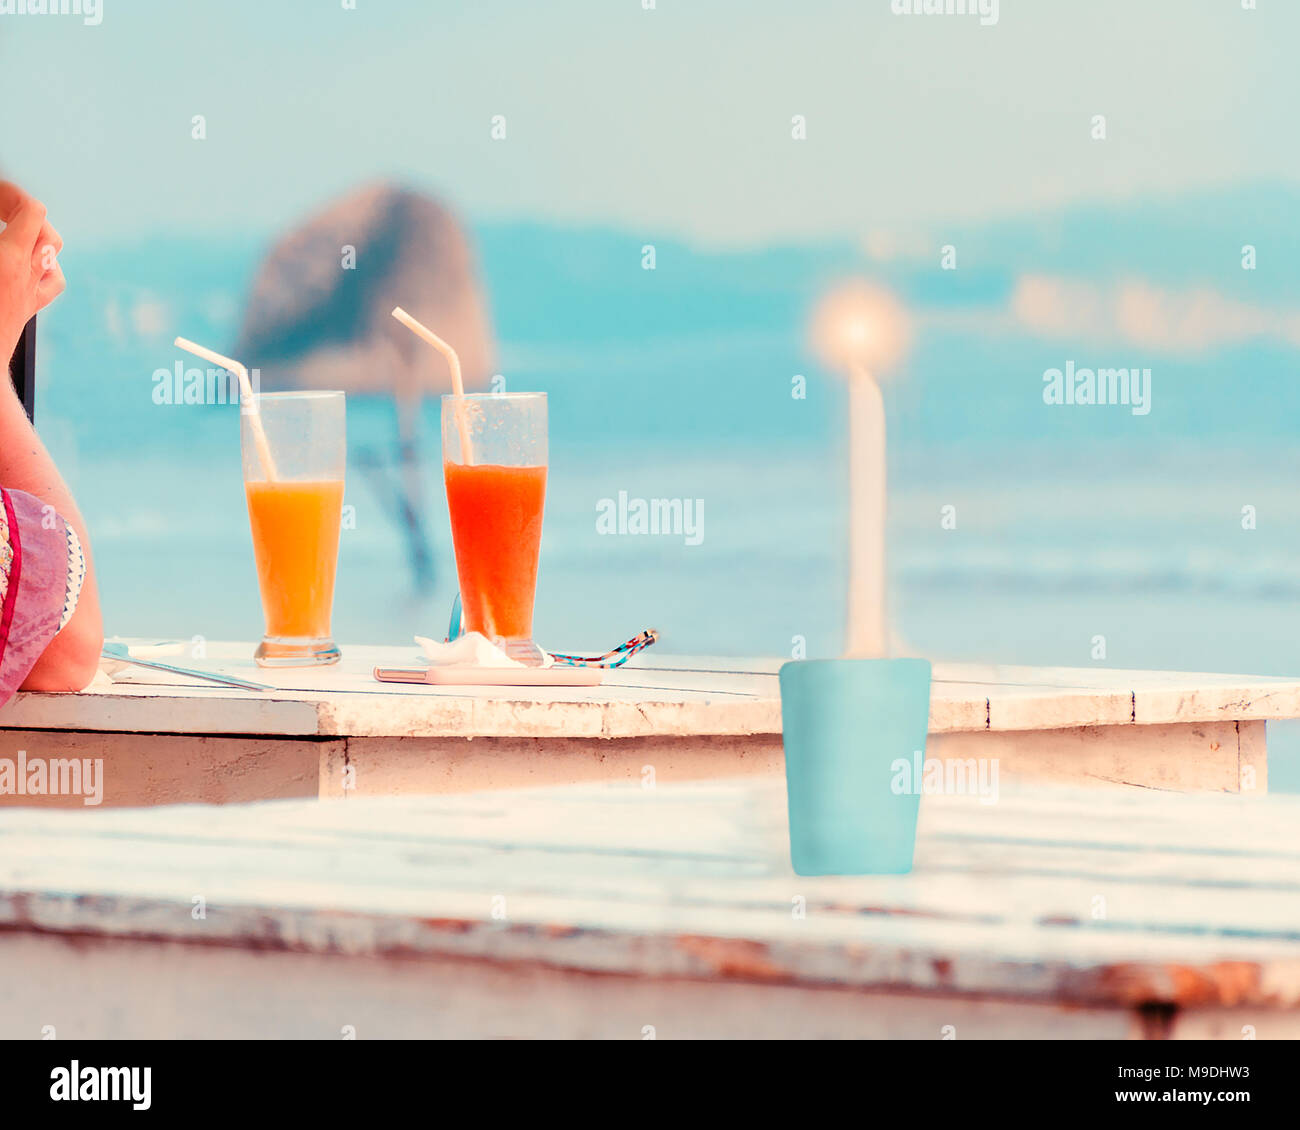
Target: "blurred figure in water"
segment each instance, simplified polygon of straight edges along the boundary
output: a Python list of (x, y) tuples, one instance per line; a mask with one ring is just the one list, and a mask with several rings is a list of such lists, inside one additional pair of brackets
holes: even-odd
[(491, 374), (493, 343), (486, 307), (469, 238), (456, 218), (437, 201), (423, 194), (379, 183), (347, 195), (309, 217), (278, 240), (262, 262), (252, 288), (235, 354), (259, 367), (263, 389), (320, 388), (390, 399), (395, 421), (393, 448), (355, 446), (349, 455), (395, 523), (404, 531), (415, 593), (428, 594), (434, 587), (432, 538), (427, 517), (426, 482), (435, 478), (425, 465), (427, 443), (418, 424), (425, 396), (450, 390), (445, 362), (391, 319), (391, 309), (402, 305), (448, 340), (458, 352), (467, 388), (483, 388)]

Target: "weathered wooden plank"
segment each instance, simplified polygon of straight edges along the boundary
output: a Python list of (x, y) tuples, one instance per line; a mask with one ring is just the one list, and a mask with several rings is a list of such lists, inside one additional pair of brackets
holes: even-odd
[[(1059, 933), (1100, 931), (1138, 944), (1187, 933), (1233, 941), (1300, 943), (1300, 892), (1293, 861), (1211, 859), (1197, 864), (1158, 862), (1116, 871), (1113, 861), (1096, 852), (1074, 852), (1079, 868), (1071, 870), (1066, 849), (1045, 849), (1041, 867), (997, 868), (997, 851), (922, 843), (915, 873), (905, 882), (869, 882), (846, 894), (843, 884), (804, 881), (760, 860), (652, 856), (633, 870), (613, 855), (506, 845), (491, 848), (460, 842), (435, 845), (433, 857), (422, 857), (412, 848), (362, 846), (342, 852), (337, 841), (274, 852), (274, 882), (297, 903), (350, 884), (369, 888), (354, 909), (397, 914), (419, 911), (440, 916), (471, 910), (478, 919), (488, 915), (493, 897), (561, 907), (573, 928), (594, 929), (609, 921), (572, 918), (577, 908), (608, 902), (629, 920), (653, 920), (662, 906), (755, 912), (755, 921), (788, 918), (797, 898), (812, 922), (808, 935), (822, 941), (855, 936), (864, 916), (905, 916), (918, 937), (940, 945), (947, 925), (966, 924), (1016, 928), (1049, 927)], [(179, 876), (182, 889), (233, 905), (267, 895), (266, 846), (246, 843), (222, 851), (223, 876), (212, 876), (204, 858), (212, 847), (169, 841), (167, 861), (156, 863), (160, 842), (109, 845), (112, 870), (129, 870), (130, 879), (119, 880), (97, 862), (106, 845), (86, 842), (46, 845), (39, 864), (24, 866), (23, 882), (57, 890), (71, 882), (107, 884), (123, 902), (174, 888)], [(335, 854), (324, 877), (311, 852), (323, 849)], [(431, 904), (430, 890), (447, 900)]]
[[(314, 891), (322, 880), (314, 849), (334, 852), (325, 883), (368, 885), (371, 909), (384, 909), (388, 892), (454, 891), (477, 898), (490, 889), (586, 902), (595, 898), (650, 908), (665, 900), (720, 908), (733, 904), (787, 915), (796, 895), (816, 917), (897, 914), (940, 921), (1067, 926), (1127, 933), (1196, 931), (1224, 936), (1300, 940), (1300, 872), (1295, 851), (1290, 856), (1250, 852), (1185, 855), (1132, 848), (1125, 852), (1060, 841), (1012, 845), (926, 829), (919, 846), (916, 871), (908, 880), (846, 882), (799, 879), (788, 872), (783, 843), (765, 834), (737, 836), (711, 822), (712, 850), (677, 846), (677, 824), (668, 833), (675, 850), (655, 852), (641, 836), (619, 853), (608, 830), (570, 833), (568, 841), (507, 827), (488, 841), (482, 829), (455, 830), (438, 821), (438, 837), (362, 836), (351, 826), (346, 838), (248, 828), (222, 842), (225, 898), (261, 891), (266, 857), (273, 857), (280, 882)], [(39, 866), (25, 866), (24, 879), (56, 890), (72, 875), (115, 882), (115, 872), (130, 872), (133, 892), (153, 891), (183, 873), (188, 881), (206, 868), (205, 855), (218, 840), (175, 832), (164, 836), (155, 830), (145, 839), (57, 836), (40, 841)], [(992, 813), (982, 832), (995, 826)]]
[(1132, 1015), (1119, 1010), (830, 990), (782, 984), (597, 975), (543, 966), (448, 958), (432, 963), (403, 960), (357, 961), (350, 957), (115, 940), (0, 934), (0, 1039), (39, 1039), (51, 1025), (59, 1039), (229, 1038), (360, 1039), (627, 1039), (890, 1038), (894, 1039), (1081, 1038), (1115, 1039), (1139, 1037), (1142, 1029)]
[(1124, 687), (1106, 690), (1094, 689), (1005, 686), (999, 688), (989, 699), (989, 729), (1000, 731), (1051, 730), (1096, 725), (1109, 727), (1127, 726), (1133, 722), (1133, 692)]
[[(357, 805), (322, 817), (313, 806), (271, 803), (230, 811), (184, 807), (125, 813), (98, 812), (93, 821), (51, 826), (42, 813), (10, 812), (0, 824), (0, 834), (51, 835), (73, 838), (142, 834), (188, 838), (209, 833), (218, 840), (245, 835), (278, 840), (298, 834), (441, 842), (457, 836), (494, 843), (505, 842), (504, 830), (513, 830), (514, 842), (667, 851), (670, 830), (673, 853), (716, 854), (720, 838), (734, 831), (736, 849), (750, 852), (784, 830), (784, 789), (778, 781), (750, 787), (721, 781), (662, 791), (627, 786), (583, 785), (501, 794), (401, 798)], [(1192, 855), (1215, 853), (1293, 858), (1296, 852), (1293, 801), (1283, 797), (1257, 806), (1247, 798), (1210, 795), (1170, 796), (1117, 788), (1085, 791), (1007, 786), (992, 807), (970, 798), (927, 795), (921, 807), (922, 828), (939, 836), (1039, 845), (1053, 843), (1138, 853), (1154, 849)]]
[(528, 688), (527, 697), (517, 688), (478, 689), (466, 696), (464, 688), (444, 688), (457, 694), (395, 696), (390, 702), (379, 695), (338, 696), (320, 701), (318, 733), (354, 737), (428, 737), (452, 735), (468, 737), (613, 738), (677, 735), (755, 735), (780, 733), (780, 701), (723, 697), (700, 691), (654, 691), (629, 688)]
[(561, 736), (545, 740), (538, 738), (351, 738), (331, 744), (321, 778), (321, 796), (335, 799), (441, 793), (460, 793), (486, 789), (510, 789), (555, 784), (651, 782), (668, 783), (726, 777), (773, 776), (784, 772), (783, 748), (779, 734), (738, 737), (724, 734), (704, 741), (699, 735), (590, 740)]
[(990, 682), (1003, 686), (1021, 686), (1074, 689), (1175, 689), (1207, 686), (1231, 689), (1246, 686), (1280, 688), (1295, 685), (1295, 679), (1284, 676), (1262, 676), (1221, 673), (1115, 668), (1098, 665), (1078, 668), (992, 664), (950, 663), (940, 661), (934, 664), (934, 678), (954, 682)]
[[(883, 918), (856, 923), (841, 917), (829, 923), (833, 943), (812, 937), (805, 924), (742, 907), (720, 912), (685, 905), (661, 923), (647, 923), (643, 914), (610, 902), (559, 905), (508, 894), (499, 905), (487, 893), (457, 909), (442, 895), (422, 914), (414, 908), (404, 915), (298, 909), (283, 902), (243, 907), (208, 898), (205, 919), (193, 919), (191, 898), (165, 903), (120, 899), (28, 897), (18, 909), (9, 897), (0, 900), (0, 923), (11, 930), (188, 941), (248, 948), (379, 958), (471, 958), (506, 963), (527, 962), (589, 972), (867, 988), (1022, 999), (1100, 1007), (1126, 1007), (1158, 1003), (1197, 1007), (1247, 1005), (1268, 1009), (1300, 1007), (1300, 965), (1293, 946), (1199, 936), (1141, 942), (1101, 930), (1069, 936), (1044, 929), (1009, 938), (1007, 929), (985, 924), (945, 923), (940, 937), (931, 924)], [(504, 905), (510, 917), (493, 921), (488, 907)], [(270, 891), (280, 898), (297, 888)]]
[[(1009, 795), (992, 806), (946, 797), (925, 798), (916, 872), (910, 877), (805, 880), (788, 872), (779, 786), (595, 788), (320, 806), (286, 802), (235, 809), (178, 809), (82, 816), (38, 811), (7, 813), (0, 823), (0, 924), (14, 928), (263, 946), (313, 953), (533, 962), (592, 972), (984, 995), (1117, 1007), (1149, 1003), (1270, 1009), (1300, 1006), (1300, 898), (1294, 829), (1300, 801), (1121, 793)], [(191, 916), (195, 895), (206, 899), (207, 918)]]
[(1154, 720), (1175, 722), (1219, 719), (1253, 720), (1293, 717), (1297, 702), (1296, 687), (1280, 680), (1225, 680), (1222, 684), (1188, 678), (1172, 686), (1154, 686), (1135, 689), (1135, 719), (1139, 722)]
[(995, 685), (980, 683), (958, 684), (933, 680), (931, 690), (929, 733), (934, 734), (985, 730), (989, 728), (990, 702), (1000, 691)]
[[(549, 738), (355, 738), (330, 746), (332, 763), (323, 769), (321, 796), (392, 796), (564, 784), (658, 780), (668, 782), (784, 773), (784, 755), (779, 735), (742, 737), (698, 735), (596, 740), (560, 735)], [(1238, 792), (1243, 780), (1239, 727), (1234, 723), (1198, 725), (1000, 732), (982, 731), (931, 736), (927, 752), (927, 763), (939, 763), (962, 780), (997, 788), (1009, 782), (1108, 783), (1181, 791)], [(1261, 741), (1253, 737), (1244, 757), (1255, 767), (1249, 791), (1262, 796), (1268, 786)], [(350, 771), (350, 789), (345, 789), (345, 765)]]
[(91, 732), (226, 734), (255, 734), (279, 736), (317, 735), (318, 731), (318, 706), (309, 699), (239, 691), (232, 688), (147, 685), (114, 687), (94, 689), (75, 695), (21, 693), (0, 710), (0, 730), (65, 730)]
[[(949, 763), (945, 771), (960, 781), (977, 776), (991, 782), (995, 762), (998, 781), (1061, 784), (1118, 784), (1175, 791), (1239, 792), (1246, 780), (1250, 793), (1261, 796), (1268, 790), (1262, 723), (1219, 722), (1176, 725), (1092, 725), (1067, 728), (992, 730), (931, 735), (927, 747), (927, 762)], [(1243, 776), (1243, 758), (1254, 767), (1254, 775)], [(1242, 752), (1241, 728), (1247, 728), (1246, 751)]]
[[(608, 676), (604, 687), (539, 689), (526, 695), (503, 688), (437, 688), (374, 683), (369, 672), (376, 663), (416, 663), (416, 648), (348, 647), (338, 667), (309, 670), (259, 671), (251, 661), (252, 644), (209, 642), (200, 657), (178, 648), (178, 662), (253, 678), (280, 688), (273, 692), (248, 692), (200, 685), (131, 668), (116, 683), (76, 696), (20, 695), (0, 712), (0, 725), (17, 728), (192, 733), (394, 737), (489, 736), (522, 737), (633, 737), (666, 734), (739, 735), (780, 733), (778, 659), (673, 656), (649, 652)], [(1244, 721), (1300, 716), (1300, 681), (1268, 677), (937, 663), (932, 695), (931, 732), (1044, 730), (1079, 726)]]
[[(76, 791), (40, 794), (0, 791), (0, 807), (113, 807), (191, 803), (222, 804), (317, 795), (320, 758), (336, 743), (278, 739), (265, 737), (230, 738), (206, 735), (148, 735), (63, 731), (31, 731), (0, 729), (0, 759), (19, 769), (21, 752), (25, 779), (74, 786)], [(80, 762), (74, 777), (69, 762)]]
[[(1039, 668), (1016, 666), (935, 663), (934, 679), (958, 685), (992, 685), (998, 688), (990, 720), (993, 729), (1043, 728), (1079, 725), (1092, 721), (1117, 722), (1125, 721), (1124, 698), (1130, 698), (1128, 716), (1141, 725), (1224, 720), (1267, 720), (1300, 716), (1300, 680), (1280, 677), (1184, 672), (1170, 672), (1092, 668)], [(1095, 696), (1099, 712), (1095, 718), (1077, 717), (1090, 696)], [(1004, 700), (1005, 710), (997, 710), (998, 700)], [(1035, 702), (1044, 713), (1035, 715)]]

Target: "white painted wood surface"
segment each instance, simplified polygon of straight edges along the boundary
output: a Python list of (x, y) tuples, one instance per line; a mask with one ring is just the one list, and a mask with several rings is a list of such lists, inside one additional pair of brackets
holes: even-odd
[[(105, 759), (105, 806), (238, 801), (291, 796), (346, 798), (637, 780), (651, 766), (663, 783), (783, 772), (778, 673), (783, 661), (645, 654), (595, 688), (470, 688), (376, 683), (369, 675), (374, 665), (412, 665), (416, 648), (347, 647), (343, 664), (326, 669), (258, 671), (248, 643), (208, 643), (202, 656), (177, 647), (176, 662), (266, 680), (277, 688), (266, 692), (237, 691), (136, 668), (81, 695), (20, 695), (0, 712), (0, 757), (52, 759), (74, 756)], [(1246, 676), (936, 664), (927, 755), (931, 760), (997, 759), (1004, 780), (1085, 784), (1099, 781), (1160, 790), (1267, 792), (1266, 719), (1300, 716), (1300, 681)], [(0, 806), (82, 804), (79, 798), (4, 795)]]
[[(924, 797), (915, 872), (903, 877), (802, 879), (788, 868), (783, 788), (765, 783), (555, 789), (328, 804), (281, 801), (242, 806), (83, 813), (22, 810), (0, 812), (0, 1036), (27, 1035), (71, 1009), (84, 1035), (147, 1034), (335, 1034), (350, 1019), (393, 1034), (507, 1034), (511, 1023), (530, 1034), (626, 1034), (637, 1017), (654, 1026), (657, 1001), (677, 1034), (927, 1034), (946, 1017), (978, 1034), (1012, 1034), (1021, 1022), (1044, 1035), (1217, 1033), (1236, 1036), (1249, 1023), (1263, 1036), (1300, 1031), (1300, 799), (1175, 796), (1115, 789), (1020, 792), (988, 806), (964, 797)], [(259, 1032), (241, 1029), (251, 986), (259, 995)], [(164, 972), (146, 989), (120, 980), (156, 966)], [(512, 1016), (502, 1012), (505, 986), (523, 984)], [(182, 1003), (203, 999), (206, 1017), (184, 1019)], [(435, 1017), (433, 986), (457, 1001)], [(382, 996), (382, 1008), (366, 1008), (365, 984)], [(131, 999), (147, 1026), (132, 1026)]]
[[(261, 672), (252, 661), (253, 644), (208, 642), (202, 658), (178, 652), (177, 663), (239, 675), (276, 686), (277, 691), (255, 692), (211, 686), (134, 668), (114, 682), (75, 696), (21, 694), (0, 711), (0, 728), (317, 737), (618, 737), (780, 734), (779, 659), (737, 659), (646, 654), (608, 675), (600, 688), (482, 688), (379, 684), (369, 676), (373, 665), (414, 665), (417, 649), (346, 646), (342, 664), (329, 668)], [(1031, 731), (1085, 726), (1243, 721), (1300, 717), (1300, 678), (1093, 669), (1036, 668), (936, 663), (929, 732), (939, 734), (980, 730)]]

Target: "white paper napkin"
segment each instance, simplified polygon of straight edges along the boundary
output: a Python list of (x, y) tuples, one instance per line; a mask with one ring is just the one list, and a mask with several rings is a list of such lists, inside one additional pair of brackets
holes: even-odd
[[(415, 640), (432, 666), (465, 666), (491, 668), (509, 668), (524, 667), (525, 665), (509, 657), (498, 647), (479, 632), (470, 632), (450, 642), (439, 642), (427, 637), (415, 636)], [(542, 652), (545, 657), (542, 667), (551, 667), (555, 661), (549, 653)]]

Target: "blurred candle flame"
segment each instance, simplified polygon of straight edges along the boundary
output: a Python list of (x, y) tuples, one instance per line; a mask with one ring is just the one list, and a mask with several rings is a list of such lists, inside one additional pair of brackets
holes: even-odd
[(811, 344), (818, 357), (829, 367), (840, 370), (865, 370), (878, 377), (896, 365), (906, 352), (910, 338), (909, 320), (904, 306), (891, 292), (864, 280), (852, 280), (836, 287), (822, 298), (814, 312), (811, 328)]

